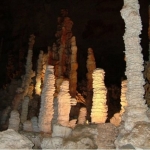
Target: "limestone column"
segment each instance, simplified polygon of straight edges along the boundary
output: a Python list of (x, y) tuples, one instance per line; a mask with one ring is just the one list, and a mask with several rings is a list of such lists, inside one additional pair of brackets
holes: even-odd
[(54, 67), (50, 65), (48, 65), (46, 69), (46, 71), (44, 81), (44, 85), (41, 96), (41, 104), (39, 116), (39, 121), (38, 123), (40, 131), (47, 133), (50, 133), (51, 131), (51, 119), (52, 121), (54, 111), (53, 106), (53, 99), (54, 99), (53, 95), (55, 90), (55, 85), (54, 87), (55, 82), (54, 71)]
[(70, 64), (71, 66), (69, 78), (69, 88), (71, 97), (74, 98), (76, 97), (77, 80), (77, 70), (78, 66), (77, 59), (77, 51), (76, 40), (74, 36), (71, 38), (71, 64)]
[(86, 75), (87, 81), (87, 97), (86, 101), (87, 113), (87, 118), (90, 122), (91, 120), (90, 116), (91, 112), (92, 101), (93, 93), (93, 87), (92, 83), (93, 85), (93, 81), (92, 74), (93, 72), (96, 68), (95, 58), (94, 55), (93, 50), (92, 48), (88, 48), (87, 64), (86, 67), (87, 67), (87, 71), (88, 71)]
[(96, 69), (95, 69), (92, 75), (93, 79), (93, 101), (91, 113), (91, 122), (96, 123), (105, 123), (105, 122), (107, 118), (107, 114), (108, 108), (106, 104), (106, 94), (107, 90), (104, 83), (104, 73), (105, 73), (103, 69), (98, 68)]
[(43, 55), (43, 51), (40, 51), (39, 58), (37, 62), (37, 70), (36, 79), (35, 92), (37, 95), (41, 95), (41, 85), (42, 71), (42, 63)]
[(145, 84), (142, 71), (144, 70), (142, 52), (141, 54), (142, 49), (140, 45), (140, 40), (139, 36), (141, 33), (142, 28), (140, 15), (139, 12), (139, 7), (138, 0), (124, 0), (124, 5), (121, 11), (121, 15), (125, 22), (125, 32), (123, 37), (125, 45), (126, 65), (126, 71), (125, 73), (127, 77), (128, 82), (127, 83), (127, 91), (126, 96), (128, 105), (123, 116), (124, 123), (124, 127), (127, 132), (131, 131), (137, 121), (149, 121), (146, 115), (147, 107), (143, 98), (144, 93), (144, 89), (143, 85)]

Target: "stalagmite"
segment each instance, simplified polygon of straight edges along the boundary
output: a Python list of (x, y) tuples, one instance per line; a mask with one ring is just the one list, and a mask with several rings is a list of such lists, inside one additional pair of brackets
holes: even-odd
[(11, 111), (11, 112), (9, 120), (9, 124), (8, 129), (12, 129), (16, 131), (20, 130), (19, 129), (20, 119), (19, 114), (17, 110), (15, 110)]
[(33, 117), (31, 118), (32, 128), (34, 132), (39, 132), (38, 122), (38, 118), (37, 117)]
[(92, 86), (93, 81), (92, 74), (95, 69), (96, 69), (96, 65), (94, 56), (92, 48), (88, 48), (88, 52), (87, 65), (86, 65), (88, 72), (86, 75), (87, 77), (87, 89), (88, 91), (92, 91), (93, 85)]
[(26, 73), (23, 78), (22, 87), (24, 90), (24, 96), (28, 95), (29, 87), (32, 81), (32, 79), (31, 78), (35, 76), (35, 74), (32, 69), (32, 60), (33, 50), (33, 46), (35, 42), (35, 36), (34, 35), (30, 35), (29, 42), (29, 48), (27, 58), (26, 65), (25, 70), (26, 68)]
[(135, 149), (140, 148), (145, 149), (150, 147), (150, 141), (147, 140), (150, 136), (149, 130), (150, 122), (146, 114), (146, 112), (148, 108), (143, 97), (144, 95), (144, 89), (143, 85), (145, 84), (142, 72), (144, 69), (142, 52), (141, 54), (142, 49), (140, 45), (140, 40), (139, 36), (141, 33), (142, 28), (140, 15), (139, 12), (139, 5), (138, 0), (124, 0), (124, 5), (121, 11), (121, 15), (125, 22), (125, 33), (123, 39), (124, 37), (126, 60), (126, 71), (125, 73), (127, 77), (127, 91), (126, 96), (128, 105), (125, 109), (122, 120), (124, 121), (120, 129), (120, 133), (118, 137), (115, 142), (116, 148), (118, 149), (124, 145), (129, 144), (133, 145)]
[(42, 91), (41, 100), (41, 106), (40, 110), (39, 119), (38, 126), (39, 124), (40, 131), (42, 131), (46, 133), (50, 133), (51, 131), (51, 121), (53, 117), (54, 110), (53, 109), (53, 97), (54, 99), (53, 95), (55, 90), (54, 84), (55, 84), (54, 69), (54, 67), (50, 65), (48, 65), (46, 69), (46, 71), (44, 79), (44, 86)]
[(146, 115), (147, 105), (145, 104), (145, 100), (143, 99), (144, 91), (143, 85), (145, 84), (143, 77), (142, 71), (144, 70), (143, 63), (143, 57), (141, 51), (140, 40), (139, 36), (141, 33), (142, 28), (140, 16), (139, 11), (139, 7), (138, 0), (124, 0), (124, 6), (122, 10), (121, 9), (121, 14), (125, 22), (126, 28), (124, 36), (124, 39), (126, 51), (125, 50), (126, 58), (126, 71), (125, 73), (127, 77), (128, 82), (127, 83), (127, 91), (126, 96), (128, 104), (128, 105), (124, 114), (125, 124), (124, 123), (125, 130), (130, 131), (134, 126), (137, 121), (149, 121)]
[(70, 99), (71, 97), (69, 93), (69, 81), (63, 81), (60, 87), (60, 91), (58, 95), (58, 117), (57, 119), (59, 124), (63, 126), (68, 126), (69, 122), (69, 115), (71, 107), (70, 104)]
[(110, 120), (110, 122), (116, 126), (119, 126), (121, 122), (121, 117), (125, 111), (125, 107), (127, 107), (126, 93), (127, 89), (127, 80), (123, 80), (125, 81), (122, 81), (121, 86), (122, 86), (121, 91), (121, 98), (120, 96), (121, 102), (120, 101), (121, 105), (121, 109), (120, 112), (114, 114), (114, 115)]
[(38, 96), (39, 95), (41, 94), (41, 85), (42, 71), (42, 65), (43, 55), (43, 51), (40, 51), (39, 58), (37, 64), (37, 70), (36, 79), (35, 92)]
[(63, 81), (60, 87), (60, 91), (58, 95), (58, 116), (57, 121), (58, 119), (58, 124), (62, 125), (63, 126), (74, 128), (76, 124), (76, 119), (69, 121), (69, 117), (71, 106), (71, 97), (69, 93), (69, 81), (65, 80), (66, 81)]
[(78, 124), (80, 124), (84, 125), (86, 123), (86, 119), (87, 111), (85, 107), (84, 107), (80, 108), (80, 110), (78, 120)]
[(77, 82), (77, 70), (78, 66), (77, 59), (77, 51), (76, 40), (74, 36), (71, 38), (71, 65), (70, 63), (71, 67), (69, 78), (69, 88), (71, 97), (75, 98), (76, 94)]
[(26, 120), (23, 124), (23, 130), (26, 131), (33, 131), (32, 124), (30, 120)]
[(92, 86), (93, 81), (92, 74), (93, 72), (96, 68), (96, 64), (94, 56), (93, 50), (92, 48), (88, 48), (87, 65), (86, 63), (87, 71), (88, 71), (86, 75), (87, 81), (87, 96), (86, 100), (87, 114), (87, 118), (90, 122), (91, 120), (90, 116), (91, 112), (92, 101), (93, 91), (93, 84)]
[(22, 101), (22, 106), (21, 119), (21, 123), (23, 123), (27, 120), (28, 110), (29, 100), (30, 100), (28, 96), (25, 96), (23, 102)]
[(96, 69), (95, 69), (92, 75), (93, 77), (93, 101), (91, 113), (91, 122), (96, 123), (105, 123), (105, 122), (107, 118), (107, 111), (108, 109), (106, 103), (106, 92), (107, 92), (104, 82), (104, 70), (99, 68), (98, 68)]

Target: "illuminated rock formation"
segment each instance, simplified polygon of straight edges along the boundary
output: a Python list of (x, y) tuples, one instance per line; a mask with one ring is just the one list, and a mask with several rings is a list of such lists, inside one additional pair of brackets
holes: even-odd
[(93, 84), (93, 81), (92, 74), (95, 69), (96, 69), (96, 65), (94, 56), (92, 48), (88, 48), (88, 52), (87, 63), (86, 68), (87, 66), (88, 73), (86, 74), (87, 80), (87, 89), (88, 91), (92, 91), (93, 87), (92, 82)]
[[(29, 42), (29, 46), (27, 58), (26, 65), (25, 67), (26, 73), (23, 78), (22, 87), (24, 90), (24, 96), (28, 95), (29, 87), (32, 81), (32, 80), (31, 78), (35, 76), (35, 74), (32, 69), (32, 60), (33, 50), (33, 46), (35, 42), (35, 37), (34, 35), (30, 35)], [(30, 97), (30, 92), (29, 95)]]
[(76, 94), (77, 82), (77, 70), (78, 66), (77, 59), (77, 51), (76, 40), (74, 36), (71, 38), (71, 63), (70, 61), (71, 68), (69, 76), (69, 88), (71, 97), (75, 98)]
[(25, 96), (23, 101), (22, 104), (21, 118), (21, 123), (23, 123), (27, 120), (28, 110), (29, 100), (30, 100), (28, 96)]
[(36, 79), (35, 92), (38, 96), (39, 95), (41, 94), (41, 80), (42, 76), (41, 78), (42, 74), (42, 65), (43, 55), (43, 51), (40, 51), (39, 58), (37, 64), (37, 70)]
[(84, 125), (86, 123), (86, 119), (87, 111), (85, 107), (84, 107), (80, 108), (80, 110), (78, 120), (78, 124), (80, 124)]
[(93, 77), (93, 101), (91, 113), (91, 122), (96, 123), (105, 123), (105, 122), (107, 118), (107, 111), (108, 109), (106, 103), (106, 94), (107, 90), (104, 83), (104, 70), (99, 68), (98, 68), (96, 69), (95, 69), (92, 75)]
[(17, 110), (15, 110), (11, 111), (11, 112), (9, 120), (9, 124), (8, 129), (12, 129), (16, 131), (20, 130), (19, 129), (20, 119), (19, 114)]
[(148, 108), (143, 97), (144, 93), (144, 89), (143, 85), (145, 84), (142, 72), (144, 70), (143, 61), (143, 57), (141, 52), (142, 50), (140, 44), (140, 40), (139, 36), (141, 33), (142, 28), (140, 15), (139, 12), (139, 5), (138, 0), (124, 0), (124, 5), (121, 11), (121, 15), (125, 22), (125, 30), (124, 39), (126, 51), (125, 50), (126, 58), (126, 71), (125, 73), (127, 77), (128, 82), (127, 83), (127, 91), (126, 96), (128, 105), (125, 109), (122, 120), (124, 121), (120, 129), (120, 133), (118, 137), (115, 142), (116, 148), (118, 149), (122, 146), (127, 144), (131, 144), (136, 148), (140, 148), (145, 149), (150, 146), (150, 141), (146, 140), (149, 139), (149, 132), (148, 132), (150, 124), (150, 120), (148, 118), (146, 114), (146, 112)]
[(125, 81), (122, 81), (121, 88), (122, 86), (121, 91), (121, 98), (120, 96), (121, 102), (120, 101), (121, 105), (121, 109), (120, 112), (114, 114), (114, 115), (110, 120), (110, 122), (116, 126), (119, 126), (121, 122), (121, 117), (125, 111), (125, 107), (127, 107), (126, 90), (127, 92), (127, 80), (123, 80)]
[(87, 96), (86, 100), (87, 114), (87, 118), (90, 122), (91, 118), (90, 117), (91, 111), (92, 102), (93, 92), (93, 84), (92, 86), (93, 81), (92, 74), (95, 69), (96, 69), (96, 65), (94, 55), (93, 50), (92, 48), (88, 48), (87, 65), (86, 63), (87, 71), (88, 71), (86, 75), (87, 81)]
[(58, 95), (58, 117), (57, 119), (59, 124), (63, 126), (68, 126), (69, 122), (69, 115), (71, 107), (70, 103), (70, 99), (71, 97), (69, 93), (69, 81), (63, 81), (60, 87), (60, 91)]
[(125, 7), (121, 10), (121, 14), (125, 22), (126, 26), (125, 34), (124, 35), (124, 39), (126, 50), (125, 52), (126, 56), (126, 71), (125, 73), (127, 77), (128, 82), (127, 83), (127, 91), (126, 96), (128, 105), (124, 114), (125, 124), (124, 123), (125, 130), (130, 131), (134, 126), (137, 121), (149, 121), (146, 115), (147, 105), (145, 104), (145, 100), (143, 99), (144, 91), (143, 85), (145, 84), (143, 77), (142, 71), (144, 70), (143, 63), (143, 57), (141, 51), (140, 40), (139, 36), (141, 32), (142, 28), (140, 16), (139, 11), (139, 7), (138, 0), (124, 0), (124, 5), (127, 7)]
[(57, 117), (58, 124), (62, 125), (62, 126), (74, 128), (76, 124), (76, 120), (78, 119), (76, 119), (69, 121), (69, 116), (72, 103), (73, 104), (75, 104), (71, 102), (71, 100), (72, 102), (71, 97), (69, 93), (69, 81), (65, 80), (66, 81), (63, 81), (60, 87), (60, 91), (58, 95), (58, 119)]
[(53, 96), (55, 89), (54, 85), (55, 83), (54, 71), (54, 67), (50, 65), (48, 65), (46, 69), (46, 71), (44, 79), (44, 86), (42, 91), (41, 100), (41, 105), (39, 117), (39, 123), (38, 123), (40, 131), (47, 132), (45, 133), (50, 133), (51, 131), (51, 121), (53, 117), (54, 110), (53, 109), (53, 101), (54, 97)]

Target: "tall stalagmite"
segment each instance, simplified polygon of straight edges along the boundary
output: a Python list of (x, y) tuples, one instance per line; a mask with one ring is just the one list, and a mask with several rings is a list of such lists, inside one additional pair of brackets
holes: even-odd
[(42, 65), (43, 55), (43, 51), (40, 51), (39, 58), (37, 62), (37, 70), (36, 79), (35, 92), (38, 96), (39, 95), (41, 94), (41, 86), (42, 72)]
[(71, 66), (69, 78), (69, 85), (70, 93), (71, 97), (75, 98), (76, 96), (77, 79), (77, 70), (78, 66), (77, 59), (77, 51), (76, 40), (74, 36), (71, 38), (71, 62), (70, 66)]
[(150, 137), (150, 121), (147, 116), (145, 112), (149, 109), (145, 103), (145, 99), (143, 98), (144, 94), (144, 89), (143, 85), (145, 84), (142, 71), (144, 70), (142, 52), (141, 54), (142, 49), (140, 45), (140, 40), (139, 36), (141, 33), (142, 28), (140, 15), (139, 12), (139, 5), (138, 0), (124, 0), (124, 5), (121, 11), (121, 15), (125, 22), (125, 33), (123, 38), (124, 40), (125, 46), (126, 52), (125, 50), (126, 60), (126, 71), (125, 73), (127, 77), (127, 91), (126, 96), (128, 105), (125, 109), (125, 113), (123, 115), (123, 121), (124, 121), (120, 128), (120, 132), (119, 135), (116, 140), (115, 143), (117, 149), (121, 149), (121, 147), (125, 145), (130, 144), (136, 149), (145, 149), (150, 148), (150, 141), (148, 140)]
[(54, 71), (54, 67), (50, 65), (48, 65), (46, 69), (46, 71), (44, 79), (44, 85), (41, 96), (41, 105), (39, 117), (39, 124), (38, 122), (39, 126), (41, 132), (42, 131), (46, 133), (50, 133), (51, 131), (51, 119), (52, 121), (54, 111), (53, 106), (53, 99), (54, 99), (53, 95), (55, 90), (55, 85), (54, 87), (55, 82)]
[(87, 64), (86, 67), (87, 67), (87, 71), (88, 71), (86, 75), (87, 79), (87, 97), (86, 101), (87, 113), (87, 119), (90, 121), (91, 108), (92, 104), (93, 88), (93, 84), (92, 86), (93, 81), (92, 74), (93, 72), (96, 68), (95, 58), (94, 55), (93, 50), (92, 48), (88, 48)]
[(143, 61), (143, 57), (141, 51), (142, 49), (140, 45), (140, 40), (139, 36), (141, 33), (142, 28), (140, 15), (139, 12), (139, 7), (138, 0), (124, 0), (124, 5), (121, 11), (121, 14), (125, 22), (125, 28), (126, 26), (124, 37), (123, 36), (126, 52), (125, 50), (126, 60), (126, 71), (125, 73), (127, 77), (128, 82), (127, 83), (127, 91), (126, 96), (128, 104), (128, 105), (124, 114), (125, 124), (124, 123), (125, 130), (130, 131), (134, 126), (137, 121), (149, 121), (146, 115), (147, 106), (143, 97), (145, 91), (143, 86), (145, 83), (142, 71), (144, 70)]
[(106, 96), (107, 90), (104, 83), (104, 73), (105, 73), (103, 69), (102, 69), (99, 68), (95, 69), (92, 75), (93, 77), (93, 101), (91, 113), (91, 122), (100, 123), (105, 123), (105, 122), (107, 118), (107, 113), (108, 109), (106, 103)]

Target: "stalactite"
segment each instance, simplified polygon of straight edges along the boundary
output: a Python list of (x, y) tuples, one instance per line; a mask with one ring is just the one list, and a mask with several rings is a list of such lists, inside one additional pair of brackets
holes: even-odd
[(100, 123), (105, 123), (105, 122), (107, 118), (107, 111), (108, 109), (106, 103), (106, 94), (107, 90), (104, 83), (104, 70), (99, 68), (98, 68), (96, 69), (95, 69), (92, 75), (93, 77), (93, 101), (91, 113), (91, 122)]
[(69, 88), (71, 96), (71, 97), (75, 98), (76, 96), (77, 81), (77, 70), (78, 66), (77, 59), (77, 51), (76, 40), (74, 36), (71, 38), (71, 52), (72, 50), (71, 56), (71, 60), (70, 64), (71, 66), (69, 78)]
[(54, 111), (53, 106), (53, 101), (54, 97), (53, 96), (55, 89), (54, 85), (55, 83), (54, 70), (54, 66), (48, 65), (46, 69), (44, 80), (44, 86), (42, 91), (41, 100), (41, 105), (39, 117), (39, 121), (38, 123), (40, 131), (42, 131), (46, 133), (50, 133), (51, 131), (51, 123), (53, 116)]

